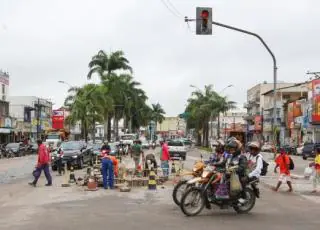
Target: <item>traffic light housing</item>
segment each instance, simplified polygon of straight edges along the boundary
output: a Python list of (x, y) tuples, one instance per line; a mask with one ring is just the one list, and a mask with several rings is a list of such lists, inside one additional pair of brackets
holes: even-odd
[(196, 34), (201, 35), (212, 35), (212, 8), (204, 7), (197, 7), (196, 10)]

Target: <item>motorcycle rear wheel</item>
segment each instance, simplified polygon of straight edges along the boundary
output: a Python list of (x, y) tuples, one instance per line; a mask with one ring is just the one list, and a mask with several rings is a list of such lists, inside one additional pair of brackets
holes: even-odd
[(256, 196), (253, 190), (249, 188), (245, 188), (243, 192), (247, 195), (246, 196), (245, 198), (241, 197), (246, 200), (246, 203), (247, 204), (238, 206), (238, 205), (233, 206), (234, 210), (238, 213), (240, 214), (244, 214), (248, 213), (252, 210), (255, 205), (256, 200)]
[[(181, 202), (180, 207), (183, 213), (187, 216), (195, 216), (199, 214), (203, 209), (205, 206), (205, 198), (203, 194), (203, 190), (201, 188), (195, 187), (193, 187), (186, 191), (181, 200)], [(198, 207), (198, 208), (194, 210), (189, 210), (188, 207), (196, 205), (197, 203)], [(190, 197), (192, 200), (192, 202), (190, 204), (189, 199)]]

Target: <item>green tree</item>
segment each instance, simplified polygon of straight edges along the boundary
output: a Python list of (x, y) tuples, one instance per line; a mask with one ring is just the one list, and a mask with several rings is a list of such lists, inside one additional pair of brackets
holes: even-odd
[(152, 120), (154, 120), (157, 126), (158, 123), (161, 124), (165, 118), (165, 112), (161, 105), (158, 103), (156, 104), (152, 104), (152, 108), (151, 106), (152, 111), (152, 115), (151, 116)]

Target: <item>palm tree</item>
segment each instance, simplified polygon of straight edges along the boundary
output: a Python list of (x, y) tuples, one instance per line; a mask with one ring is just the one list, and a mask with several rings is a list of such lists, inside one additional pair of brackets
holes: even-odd
[(165, 118), (164, 116), (165, 112), (161, 105), (158, 103), (156, 104), (152, 104), (152, 118), (155, 122), (157, 126), (158, 123), (161, 124)]
[[(132, 73), (132, 69), (129, 62), (125, 57), (123, 51), (118, 51), (110, 53), (109, 55), (102, 50), (100, 50), (96, 55), (91, 58), (93, 59), (89, 62), (89, 66), (90, 70), (86, 78), (91, 79), (93, 74), (96, 73), (99, 75), (101, 80), (104, 84), (109, 90), (111, 89), (110, 84), (106, 83), (115, 76), (114, 72), (118, 70), (127, 70)], [(107, 132), (107, 139), (110, 140), (111, 136), (111, 118), (120, 112), (112, 113), (109, 109), (104, 116), (105, 120), (104, 131), (106, 135)], [(115, 97), (112, 98), (115, 99)]]
[(87, 138), (89, 131), (91, 131), (92, 137), (95, 138), (94, 132), (95, 130), (95, 122), (100, 122), (104, 119), (102, 115), (104, 110), (104, 105), (107, 103), (103, 94), (104, 93), (101, 89), (100, 85), (91, 84), (87, 84), (81, 88), (73, 88), (68, 91), (72, 93), (67, 97), (65, 101), (65, 105), (70, 109), (70, 114), (66, 121), (74, 125), (77, 121), (81, 121), (82, 133), (83, 137), (87, 142)]
[[(185, 112), (189, 112), (191, 115), (187, 122), (188, 127), (196, 128), (198, 132), (198, 144), (200, 145), (202, 141), (205, 146), (209, 146), (209, 122), (212, 117), (218, 117), (221, 112), (225, 112), (230, 109), (235, 107), (235, 102), (228, 101), (226, 97), (221, 97), (218, 93), (214, 91), (212, 85), (206, 85), (203, 91), (199, 89), (193, 92), (191, 97), (188, 101), (188, 105)], [(201, 139), (200, 131), (202, 131), (202, 137)]]

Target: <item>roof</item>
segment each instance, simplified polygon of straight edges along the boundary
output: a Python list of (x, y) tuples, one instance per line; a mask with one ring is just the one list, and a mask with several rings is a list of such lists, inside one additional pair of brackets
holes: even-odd
[[(275, 89), (278, 90), (276, 91), (280, 90), (292, 88), (297, 87), (308, 84), (308, 82), (304, 82), (302, 83), (298, 83), (291, 86), (288, 86)], [(273, 89), (271, 90), (270, 90), (266, 92), (261, 94), (262, 95), (267, 95), (273, 93)], [(299, 91), (302, 91), (300, 88)], [(307, 91), (306, 89), (305, 91)], [(298, 90), (297, 91), (298, 93)]]

